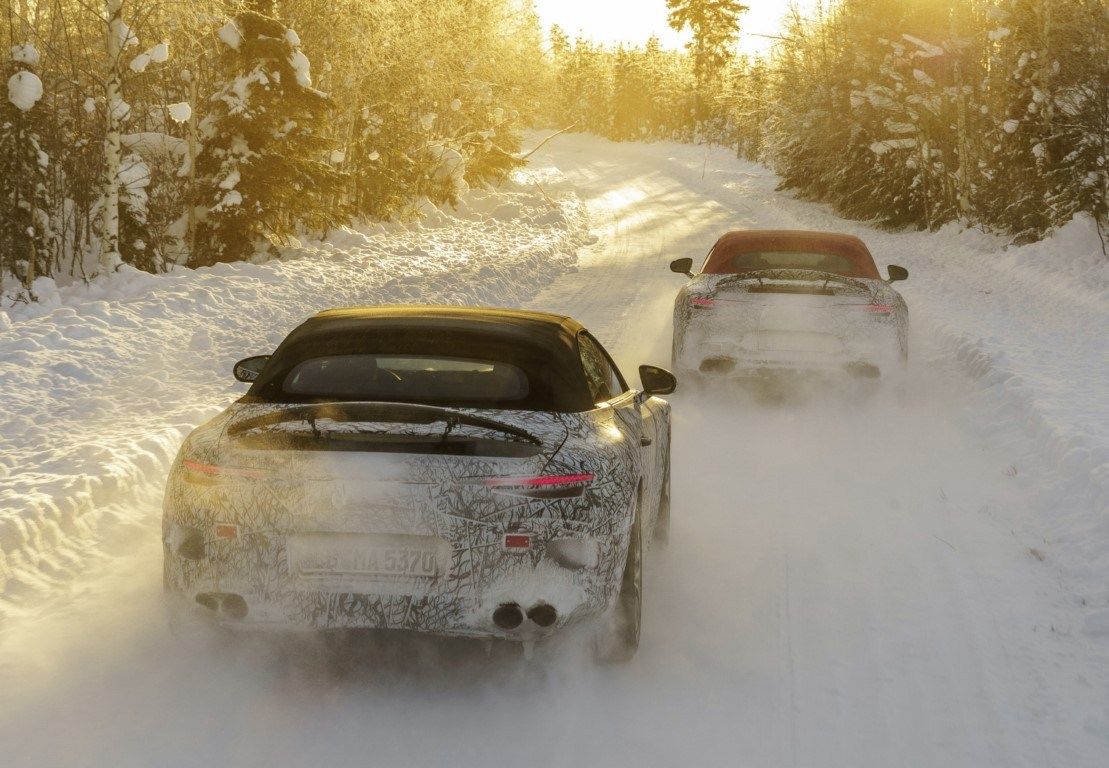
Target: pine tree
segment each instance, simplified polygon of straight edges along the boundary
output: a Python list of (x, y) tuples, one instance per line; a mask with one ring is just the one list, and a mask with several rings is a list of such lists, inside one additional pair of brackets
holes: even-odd
[(645, 56), (642, 51), (625, 49), (622, 45), (616, 51), (613, 63), (612, 124), (612, 137), (619, 140), (640, 139), (647, 132), (646, 121), (650, 105), (650, 92), (652, 85), (645, 67)]
[(1107, 108), (1109, 10), (1097, 0), (1004, 0), (996, 9), (996, 42), (991, 89), (994, 95), (993, 156), (985, 201), (988, 216), (1020, 241), (1038, 240), (1052, 228), (1065, 223), (1079, 210), (1105, 216)]
[(678, 32), (689, 26), (693, 37), (689, 45), (692, 55), (698, 97), (697, 114), (698, 119), (703, 117), (705, 95), (711, 84), (718, 80), (730, 58), (729, 48), (735, 41), (739, 33), (739, 18), (748, 8), (737, 0), (667, 0), (670, 26)]
[(209, 99), (210, 112), (199, 125), (203, 147), (196, 160), (198, 177), (195, 203), (204, 209), (190, 263), (197, 265), (248, 258), (263, 238), (276, 245), (295, 232), (298, 222), (311, 229), (325, 229), (346, 220), (340, 197), (342, 176), (328, 161), (333, 144), (324, 131), (329, 98), (312, 86), (308, 59), (300, 49), (298, 35), (279, 21), (251, 11), (243, 11), (218, 32), (223, 45), (220, 63), (223, 84)]

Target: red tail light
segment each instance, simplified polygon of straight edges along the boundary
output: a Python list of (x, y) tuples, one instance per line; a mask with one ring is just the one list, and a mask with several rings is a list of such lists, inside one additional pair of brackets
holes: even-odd
[(484, 482), (493, 492), (535, 498), (565, 498), (581, 496), (588, 485), (592, 483), (595, 476), (591, 473), (580, 473), (576, 474), (532, 476), (528, 477), (501, 477), (487, 478)]
[(892, 305), (882, 304), (869, 304), (867, 305), (862, 305), (862, 309), (867, 312), (874, 314), (891, 314), (894, 308)]
[(692, 296), (690, 299), (692, 306), (706, 308), (715, 306), (715, 300), (711, 298), (702, 296)]
[(267, 474), (263, 470), (214, 465), (202, 463), (194, 460), (187, 459), (182, 462), (185, 469), (197, 479), (211, 481), (222, 479), (258, 479), (263, 477)]

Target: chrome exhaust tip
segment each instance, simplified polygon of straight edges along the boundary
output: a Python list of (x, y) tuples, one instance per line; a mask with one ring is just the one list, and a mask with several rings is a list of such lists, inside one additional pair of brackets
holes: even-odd
[(522, 624), (525, 617), (523, 611), (519, 605), (515, 603), (507, 603), (499, 606), (494, 610), (492, 618), (495, 625), (499, 628), (505, 630), (513, 630), (517, 628)]
[(734, 358), (725, 356), (715, 356), (704, 359), (700, 364), (699, 371), (705, 373), (727, 374), (732, 372), (736, 366), (736, 361)]
[(248, 612), (246, 601), (240, 595), (232, 593), (217, 593), (207, 592), (197, 594), (195, 599), (198, 604), (222, 617), (237, 620), (245, 618)]
[(548, 628), (552, 626), (556, 623), (558, 616), (557, 611), (552, 605), (541, 603), (532, 607), (527, 614), (528, 618), (538, 626), (542, 628)]

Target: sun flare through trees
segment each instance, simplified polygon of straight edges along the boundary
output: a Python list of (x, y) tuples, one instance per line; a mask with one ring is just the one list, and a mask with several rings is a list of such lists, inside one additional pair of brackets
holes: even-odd
[(768, 164), (803, 197), (829, 202), (842, 214), (895, 227), (937, 228), (951, 221), (986, 228), (1022, 242), (1035, 241), (1081, 214), (1105, 222), (1109, 143), (1109, 10), (1101, 0), (838, 0), (789, 14), (774, 46), (762, 56), (738, 53), (747, 8), (737, 0), (666, 0), (670, 26), (690, 36), (685, 48), (667, 48), (655, 37), (641, 45), (603, 44), (554, 27), (543, 31), (531, 0), (385, 0), (377, 3), (256, 0), (245, 10), (223, 0), (106, 0), (102, 7), (79, 2), (10, 2), (4, 30), (6, 97), (0, 101), (0, 245), (0, 276), (6, 301), (34, 300), (36, 279), (85, 280), (125, 263), (146, 271), (254, 257), (297, 236), (364, 219), (406, 218), (423, 199), (448, 204), (467, 186), (496, 182), (521, 163), (520, 134), (527, 127), (588, 131), (618, 140), (672, 140), (730, 145), (738, 155)]

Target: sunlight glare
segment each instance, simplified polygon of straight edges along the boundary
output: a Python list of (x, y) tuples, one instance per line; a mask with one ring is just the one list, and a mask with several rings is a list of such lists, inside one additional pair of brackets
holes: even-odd
[[(646, 42), (651, 35), (657, 35), (665, 48), (681, 47), (690, 38), (687, 31), (680, 34), (671, 29), (666, 21), (668, 13), (665, 0), (535, 0), (538, 13), (545, 32), (556, 23), (572, 37), (581, 36), (609, 45), (624, 43), (640, 45)], [(764, 53), (774, 43), (773, 38), (764, 36), (778, 34), (782, 21), (791, 5), (795, 5), (804, 13), (816, 5), (816, 0), (749, 0), (749, 9), (742, 18), (739, 50), (749, 53)]]

